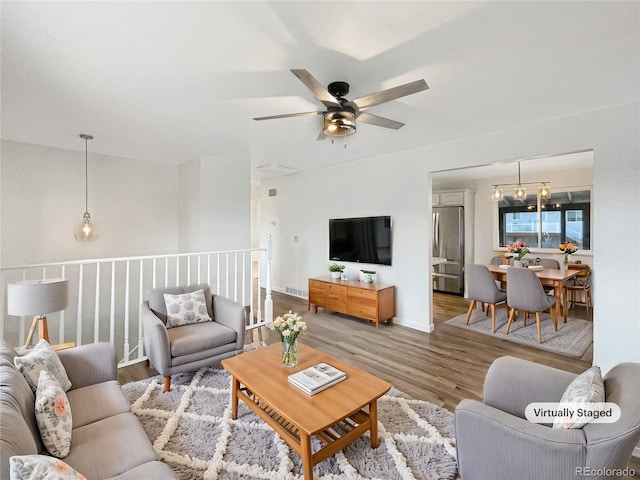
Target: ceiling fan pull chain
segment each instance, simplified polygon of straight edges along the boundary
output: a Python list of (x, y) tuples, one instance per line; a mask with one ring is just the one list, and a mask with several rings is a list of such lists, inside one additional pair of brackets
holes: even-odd
[(344, 130), (345, 133), (344, 138), (344, 147), (346, 150), (347, 146), (347, 133), (345, 128)]

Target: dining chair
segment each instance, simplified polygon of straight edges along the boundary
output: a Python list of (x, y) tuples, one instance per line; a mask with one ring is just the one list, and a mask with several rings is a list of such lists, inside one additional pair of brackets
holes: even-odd
[[(468, 326), (471, 315), (478, 301), (488, 305), (487, 310), (487, 315), (489, 307), (491, 308), (492, 332), (496, 332), (495, 321), (495, 305), (507, 301), (507, 293), (498, 288), (493, 277), (485, 265), (475, 264), (468, 264), (466, 268), (467, 288), (468, 298), (472, 300), (467, 315), (466, 323)], [(508, 307), (506, 302), (505, 306), (508, 314)]]
[(548, 269), (560, 269), (560, 263), (558, 260), (545, 258), (541, 258), (540, 260), (540, 264), (543, 268)]
[(504, 260), (504, 258), (500, 256), (493, 256), (490, 262), (491, 265), (500, 265), (505, 263)]
[(507, 336), (509, 333), (511, 324), (514, 319), (516, 310), (524, 312), (524, 324), (526, 327), (527, 313), (535, 313), (537, 326), (538, 343), (542, 343), (540, 312), (549, 311), (553, 324), (554, 328), (557, 332), (557, 320), (555, 308), (553, 308), (556, 302), (556, 297), (546, 293), (539, 279), (536, 275), (534, 271), (527, 268), (509, 268), (507, 271), (507, 303), (510, 309), (506, 331)]
[(593, 273), (588, 264), (569, 264), (569, 269), (579, 270), (579, 274), (573, 278), (573, 284), (564, 286), (568, 293), (569, 299), (569, 308), (572, 308), (576, 303), (583, 303), (576, 301), (576, 295), (581, 293), (581, 298), (584, 298), (584, 303), (587, 313), (587, 317), (589, 314), (589, 308), (592, 307), (591, 298), (591, 293), (592, 277)]

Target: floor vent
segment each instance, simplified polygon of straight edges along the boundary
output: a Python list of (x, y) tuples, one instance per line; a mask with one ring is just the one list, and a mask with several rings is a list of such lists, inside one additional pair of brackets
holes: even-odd
[(307, 293), (305, 290), (293, 288), (294, 287), (286, 287), (286, 293), (292, 295), (300, 297), (305, 297), (306, 299)]

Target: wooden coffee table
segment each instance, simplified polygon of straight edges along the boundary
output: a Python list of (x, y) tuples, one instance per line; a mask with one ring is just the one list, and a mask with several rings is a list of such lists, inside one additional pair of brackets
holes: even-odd
[[(293, 368), (285, 368), (281, 362), (281, 345), (278, 343), (223, 360), (222, 365), (232, 376), (232, 418), (237, 419), (238, 398), (273, 428), (292, 449), (301, 456), (305, 480), (313, 479), (313, 466), (331, 456), (348, 445), (369, 430), (372, 448), (378, 447), (377, 400), (391, 388), (390, 384), (370, 374), (305, 345), (299, 343), (299, 364)], [(308, 395), (288, 382), (289, 375), (321, 362), (325, 362), (345, 372), (348, 376), (345, 380), (314, 395)], [(317, 437), (323, 445), (319, 451), (311, 452), (311, 436)]]

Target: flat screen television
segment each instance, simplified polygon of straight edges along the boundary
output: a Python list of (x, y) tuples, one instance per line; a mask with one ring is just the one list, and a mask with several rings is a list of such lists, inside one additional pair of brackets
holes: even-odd
[(354, 262), (384, 265), (391, 265), (392, 257), (392, 225), (390, 216), (378, 216), (374, 217), (329, 219), (329, 260), (336, 261)]

